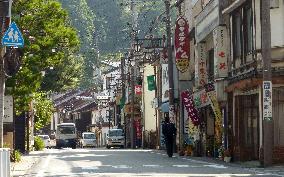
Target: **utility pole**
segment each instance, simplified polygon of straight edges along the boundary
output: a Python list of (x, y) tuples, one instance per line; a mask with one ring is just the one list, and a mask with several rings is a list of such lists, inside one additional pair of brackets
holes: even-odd
[(174, 104), (174, 89), (173, 70), (173, 64), (172, 49), (171, 32), (171, 28), (170, 9), (170, 0), (164, 0), (166, 11), (166, 23), (167, 41), (167, 46), (168, 64), (168, 68), (169, 86), (169, 116), (171, 120), (172, 118), (173, 123), (175, 123), (175, 119)]
[[(125, 77), (125, 71), (124, 69), (125, 65), (125, 61), (126, 55), (122, 57), (121, 58), (121, 75), (122, 85), (121, 83), (122, 91), (122, 97), (121, 99), (123, 100), (123, 104), (125, 104), (125, 80), (126, 82)], [(125, 134), (124, 139), (124, 147), (127, 147), (127, 143), (126, 142), (127, 138), (126, 135), (127, 137), (126, 130), (126, 123), (125, 114), (124, 116), (123, 114), (124, 130), (124, 136)], [(122, 108), (121, 106), (120, 109)], [(123, 113), (124, 114), (124, 110)], [(122, 115), (122, 112), (121, 113)]]
[[(2, 42), (0, 42), (0, 148), (2, 148), (4, 144), (3, 139), (3, 127), (4, 109), (4, 103), (5, 81), (4, 62), (4, 58), (3, 58), (5, 51), (4, 46), (2, 46)], [(10, 7), (11, 9), (10, 3), (12, 3), (8, 0), (0, 0), (0, 39), (2, 39), (2, 34), (3, 36), (6, 26), (5, 27), (6, 17), (9, 17), (10, 13)]]
[[(4, 143), (3, 140), (3, 126), (4, 110), (4, 97), (5, 85), (5, 81), (4, 66), (4, 62), (3, 57), (4, 53), (4, 49), (1, 45), (1, 42), (0, 45), (0, 148), (2, 148)], [(0, 37), (2, 38), (1, 34)], [(2, 19), (1, 16), (0, 18)]]
[[(263, 82), (267, 82), (268, 81), (271, 83), (270, 86), (272, 89), (271, 74), (271, 34), (270, 13), (270, 1), (266, 0), (262, 0), (261, 3), (261, 40), (262, 48), (263, 70)], [(272, 155), (273, 157), (273, 149), (274, 145), (273, 138), (274, 131), (273, 126), (273, 118), (271, 117), (265, 117), (264, 112), (263, 110), (263, 166), (266, 167), (272, 165), (273, 160)], [(270, 93), (271, 97), (272, 99), (272, 93)], [(273, 110), (271, 105), (271, 111)]]
[(131, 81), (130, 80), (131, 84), (131, 113), (130, 128), (130, 132), (131, 146), (132, 150), (134, 147), (134, 126), (135, 110), (135, 93), (134, 89), (135, 91), (134, 80), (135, 79), (134, 72), (134, 67), (131, 67), (131, 79), (130, 77)]
[[(131, 112), (130, 127), (130, 133), (131, 147), (133, 150), (135, 142), (134, 141), (134, 121), (135, 115), (134, 111), (135, 105), (135, 87), (134, 89), (135, 71), (136, 63), (134, 60), (134, 66), (131, 66), (131, 73), (130, 71), (131, 77), (131, 110), (132, 108)], [(134, 41), (138, 34), (137, 33), (137, 29), (138, 23), (137, 25), (138, 17), (137, 11), (136, 9), (136, 5), (134, 1), (135, 0), (131, 0), (132, 21), (132, 28), (131, 37), (132, 39), (131, 44), (134, 44)], [(134, 45), (131, 45), (131, 53), (135, 50), (133, 49)], [(135, 59), (134, 57), (133, 60)]]

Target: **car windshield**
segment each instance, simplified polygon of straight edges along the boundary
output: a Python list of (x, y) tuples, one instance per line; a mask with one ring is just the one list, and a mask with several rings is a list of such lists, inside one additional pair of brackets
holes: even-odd
[(74, 134), (75, 132), (75, 128), (72, 126), (60, 126), (59, 128), (59, 132), (62, 134)]
[(109, 132), (109, 136), (123, 136), (123, 131), (121, 130), (110, 130)]
[(96, 139), (95, 134), (84, 134), (83, 137), (85, 139), (95, 139), (95, 137)]

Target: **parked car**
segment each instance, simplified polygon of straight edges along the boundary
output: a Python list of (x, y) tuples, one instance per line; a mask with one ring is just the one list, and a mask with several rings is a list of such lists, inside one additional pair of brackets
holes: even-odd
[(50, 143), (50, 139), (49, 135), (38, 135), (38, 137), (40, 137), (44, 142), (46, 148), (50, 148), (51, 147)]
[(112, 147), (117, 147), (124, 148), (124, 144), (125, 140), (123, 139), (125, 139), (124, 134), (122, 129), (110, 129), (107, 134), (106, 146), (108, 149)]
[(80, 141), (80, 144), (82, 148), (87, 147), (95, 147), (96, 145), (96, 137), (95, 133), (91, 132), (83, 132), (82, 135), (82, 137)]

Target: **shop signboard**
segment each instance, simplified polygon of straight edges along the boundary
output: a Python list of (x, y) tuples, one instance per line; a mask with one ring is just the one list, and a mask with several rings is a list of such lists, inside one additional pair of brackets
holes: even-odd
[(207, 71), (207, 64), (206, 62), (207, 56), (205, 48), (205, 44), (203, 43), (199, 43), (198, 45), (197, 43), (196, 50), (197, 50), (196, 53), (197, 57), (196, 55), (195, 74), (195, 78), (196, 84), (194, 84), (198, 87), (201, 87), (207, 84), (207, 78), (208, 80)]
[(188, 70), (189, 69), (189, 65), (190, 59), (189, 60), (190, 54), (190, 50), (189, 31), (189, 26), (187, 20), (183, 17), (179, 17), (176, 22), (175, 33), (175, 47), (176, 65), (177, 69), (181, 72), (184, 72)]
[(272, 82), (270, 81), (263, 81), (263, 119), (266, 120), (271, 121), (272, 119)]
[(228, 34), (226, 26), (217, 26), (213, 31), (214, 52), (214, 63), (215, 67), (214, 68), (215, 78), (224, 78), (228, 76), (228, 68), (227, 64), (228, 54)]

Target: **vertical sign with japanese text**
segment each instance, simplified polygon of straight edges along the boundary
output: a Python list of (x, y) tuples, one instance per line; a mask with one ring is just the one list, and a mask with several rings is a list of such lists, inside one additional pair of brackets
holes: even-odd
[(169, 81), (168, 68), (168, 64), (162, 64), (162, 101), (163, 103), (169, 101)]
[(215, 78), (223, 78), (228, 76), (228, 68), (227, 64), (228, 52), (228, 34), (226, 26), (217, 26), (213, 31), (214, 50), (214, 62)]
[(183, 73), (189, 69), (189, 62), (190, 50), (189, 31), (189, 26), (187, 20), (183, 17), (179, 17), (176, 22), (175, 35), (175, 49), (176, 61), (176, 65), (178, 70)]
[(196, 53), (195, 72), (195, 76), (196, 86), (198, 87), (203, 86), (208, 83), (207, 78), (208, 80), (207, 71), (207, 64), (206, 62), (207, 56), (205, 48), (205, 44), (204, 43), (201, 43), (197, 44), (196, 49), (197, 50)]
[(263, 120), (266, 120), (271, 121), (272, 119), (272, 82), (270, 81), (263, 81)]

